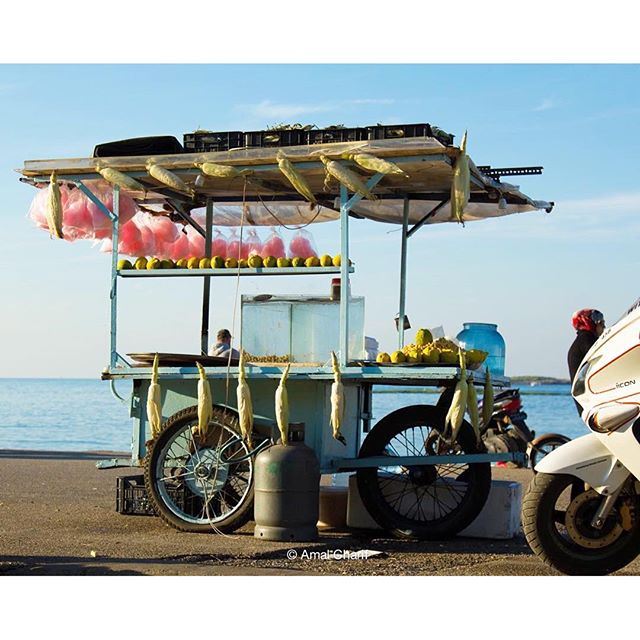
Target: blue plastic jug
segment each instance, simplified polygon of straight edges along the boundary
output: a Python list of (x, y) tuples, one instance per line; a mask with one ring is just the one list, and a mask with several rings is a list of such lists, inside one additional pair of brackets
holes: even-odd
[(469, 322), (463, 324), (463, 330), (456, 337), (457, 339), (465, 349), (479, 349), (488, 352), (487, 358), (483, 366), (488, 366), (492, 375), (497, 376), (504, 376), (506, 348), (504, 339), (497, 330), (497, 324)]

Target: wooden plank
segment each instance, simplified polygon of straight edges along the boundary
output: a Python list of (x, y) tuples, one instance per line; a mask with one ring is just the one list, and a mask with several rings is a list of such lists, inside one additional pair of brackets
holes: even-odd
[(222, 152), (103, 158), (83, 158), (27, 160), (19, 172), (28, 176), (48, 176), (54, 170), (60, 174), (85, 173), (96, 173), (97, 164), (107, 165), (125, 171), (146, 171), (146, 161), (152, 158), (159, 164), (167, 168), (180, 169), (190, 169), (196, 163), (208, 162), (247, 166), (277, 163), (276, 154), (281, 151), (294, 162), (318, 161), (321, 154), (336, 157), (346, 152), (361, 151), (388, 158), (410, 155), (446, 154), (452, 157), (457, 155), (458, 149), (454, 147), (445, 147), (433, 138), (424, 137), (389, 140), (379, 140), (319, 145), (309, 145), (275, 148), (260, 148), (238, 149)]

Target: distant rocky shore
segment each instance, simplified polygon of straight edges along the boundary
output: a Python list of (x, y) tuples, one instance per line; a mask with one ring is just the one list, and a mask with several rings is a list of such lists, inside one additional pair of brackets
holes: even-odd
[(570, 379), (539, 376), (509, 376), (510, 380), (512, 384), (548, 385), (555, 384), (563, 384), (570, 385)]

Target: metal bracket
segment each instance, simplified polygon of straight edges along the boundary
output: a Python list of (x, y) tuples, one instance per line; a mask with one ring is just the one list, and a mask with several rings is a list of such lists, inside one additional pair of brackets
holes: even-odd
[[(366, 187), (370, 190), (374, 188), (381, 180), (385, 175), (381, 173), (377, 173), (366, 182)], [(347, 212), (361, 200), (364, 198), (361, 194), (355, 194), (346, 202), (345, 207)]]
[(114, 468), (140, 466), (139, 464), (133, 464), (131, 458), (114, 458), (110, 459), (102, 460), (96, 463), (96, 468), (101, 470)]
[(116, 218), (115, 214), (105, 206), (99, 198), (81, 181), (75, 181), (74, 184), (82, 191), (84, 195), (88, 198), (113, 222)]
[(437, 205), (430, 211), (417, 223), (406, 233), (406, 237), (409, 238), (417, 231), (432, 217), (451, 200), (448, 198), (442, 201)]

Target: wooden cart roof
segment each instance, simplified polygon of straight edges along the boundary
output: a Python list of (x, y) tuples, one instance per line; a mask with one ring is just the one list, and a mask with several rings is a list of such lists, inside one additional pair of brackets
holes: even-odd
[[(344, 162), (366, 179), (372, 175), (343, 156), (355, 152), (364, 152), (396, 162), (410, 176), (386, 175), (373, 190), (378, 200), (361, 200), (351, 210), (352, 215), (387, 223), (402, 223), (404, 199), (409, 198), (409, 221), (415, 224), (440, 205), (426, 223), (452, 222), (449, 204), (443, 204), (450, 194), (454, 163), (460, 152), (457, 147), (443, 145), (433, 137), (411, 138), (275, 148), (243, 148), (221, 152), (129, 157), (28, 160), (20, 171), (22, 181), (43, 187), (54, 170), (60, 182), (84, 182), (89, 188), (94, 180), (102, 181), (98, 168), (109, 166), (134, 177), (148, 189), (147, 193), (127, 192), (141, 207), (158, 214), (188, 213), (203, 207), (209, 198), (214, 202), (214, 225), (239, 226), (242, 215), (242, 202), (246, 203), (245, 224), (260, 225), (296, 225), (339, 219), (339, 185), (334, 179), (327, 190), (325, 183), (325, 168), (320, 159), (321, 155)], [(484, 175), (471, 160), (471, 195), (464, 220), (474, 220), (542, 209), (550, 211), (554, 203), (530, 198), (514, 186)], [(312, 209), (293, 188), (278, 168), (277, 152), (283, 152), (305, 178), (322, 206)], [(194, 196), (172, 190), (147, 174), (146, 165), (149, 160), (178, 174), (195, 192)], [(197, 165), (205, 162), (229, 165), (248, 170), (246, 178), (220, 179), (203, 176)]]

